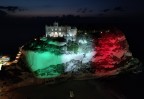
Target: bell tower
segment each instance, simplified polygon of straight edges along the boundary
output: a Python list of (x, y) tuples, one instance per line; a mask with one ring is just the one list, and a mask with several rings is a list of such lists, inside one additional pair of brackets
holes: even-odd
[(54, 22), (54, 24), (53, 25), (57, 27), (58, 27), (58, 22)]

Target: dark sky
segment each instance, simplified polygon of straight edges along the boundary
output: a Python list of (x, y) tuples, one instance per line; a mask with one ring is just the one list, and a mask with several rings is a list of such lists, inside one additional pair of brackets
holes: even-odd
[(0, 0), (0, 15), (6, 15), (25, 16), (55, 16), (68, 15), (72, 15), (89, 16), (139, 16), (144, 15), (144, 0)]

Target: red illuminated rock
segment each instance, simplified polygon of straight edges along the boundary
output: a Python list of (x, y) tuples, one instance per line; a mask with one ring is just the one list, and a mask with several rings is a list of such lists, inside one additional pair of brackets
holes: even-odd
[(117, 68), (117, 65), (125, 59), (126, 59), (126, 56), (130, 56), (131, 58), (131, 53), (130, 53), (128, 44), (124, 34), (120, 31), (116, 30), (115, 31), (103, 32), (101, 32), (100, 36), (97, 40), (96, 38), (95, 44), (96, 42), (95, 48), (96, 52), (97, 52), (93, 59), (92, 58), (93, 63), (93, 67), (97, 69), (95, 70), (104, 69), (112, 69)]

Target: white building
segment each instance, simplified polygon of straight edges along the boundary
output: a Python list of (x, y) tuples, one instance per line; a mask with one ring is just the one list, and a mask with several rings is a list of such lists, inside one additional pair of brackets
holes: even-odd
[(59, 26), (57, 22), (55, 22), (53, 26), (46, 26), (48, 25), (45, 26), (46, 32), (46, 37), (62, 37), (66, 38), (66, 40), (70, 39), (71, 40), (75, 40), (75, 39), (77, 32), (77, 28), (72, 28), (69, 26)]
[(0, 56), (0, 71), (2, 67), (2, 65), (6, 65), (9, 60), (10, 62), (10, 57), (6, 56)]

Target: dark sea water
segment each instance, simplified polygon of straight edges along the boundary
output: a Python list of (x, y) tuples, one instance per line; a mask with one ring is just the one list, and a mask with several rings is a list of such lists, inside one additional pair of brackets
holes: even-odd
[(40, 23), (31, 22), (31, 20), (27, 19), (28, 20), (21, 19), (11, 18), (13, 19), (9, 18), (3, 18), (5, 19), (1, 20), (0, 27), (0, 35), (1, 33), (0, 40), (0, 54), (9, 55), (13, 57), (18, 52), (19, 48), (20, 47), (34, 38), (41, 36), (44, 34), (44, 25), (43, 25)]

